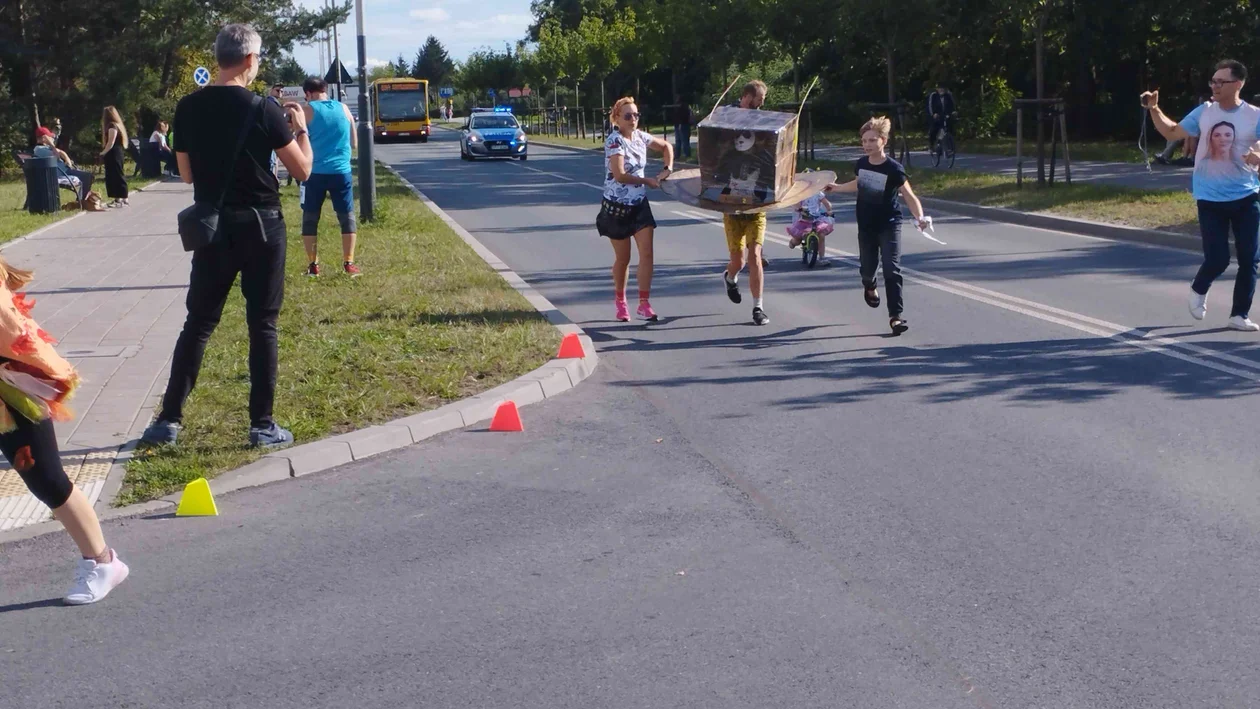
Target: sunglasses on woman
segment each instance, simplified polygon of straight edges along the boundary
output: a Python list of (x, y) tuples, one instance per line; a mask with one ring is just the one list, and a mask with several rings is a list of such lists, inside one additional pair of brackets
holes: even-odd
[(640, 113), (636, 113), (626, 112), (623, 117), (627, 120), (634, 120), (636, 121), (640, 119), (641, 115)]

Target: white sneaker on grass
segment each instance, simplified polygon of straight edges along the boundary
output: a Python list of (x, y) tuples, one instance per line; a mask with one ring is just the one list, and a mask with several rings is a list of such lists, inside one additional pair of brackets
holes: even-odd
[(111, 561), (107, 563), (99, 563), (91, 559), (83, 559), (77, 564), (75, 579), (72, 587), (63, 600), (68, 605), (83, 605), (95, 603), (105, 598), (109, 593), (126, 579), (129, 573), (129, 567), (110, 549)]
[(1205, 317), (1207, 310), (1206, 302), (1208, 298), (1206, 294), (1201, 295), (1191, 289), (1188, 303), (1190, 312), (1194, 319), (1201, 320)]
[(1260, 331), (1260, 326), (1255, 323), (1248, 318), (1243, 316), (1232, 316), (1227, 323), (1230, 329), (1248, 332)]

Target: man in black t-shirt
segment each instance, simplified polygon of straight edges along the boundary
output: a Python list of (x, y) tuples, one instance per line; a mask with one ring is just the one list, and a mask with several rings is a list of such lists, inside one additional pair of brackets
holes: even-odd
[[(216, 83), (181, 99), (175, 112), (176, 156), (182, 181), (193, 184), (195, 202), (213, 205), (222, 201), (218, 231), (211, 245), (193, 251), (186, 321), (175, 347), (168, 386), (158, 416), (143, 434), (142, 441), (158, 444), (174, 444), (181, 429), (184, 402), (195, 385), (207, 341), (218, 324), (226, 299), (239, 273), (245, 301), (250, 341), (249, 364), (251, 387), (249, 402), (251, 445), (272, 448), (292, 443), (293, 434), (274, 423), (273, 412), (278, 353), (276, 325), (282, 303), (286, 246), (286, 225), (281, 211), (278, 181), (268, 166), (272, 152), (299, 181), (307, 179), (313, 162), (303, 111), (293, 102), (282, 107), (257, 96), (246, 88), (258, 74), (261, 37), (246, 24), (225, 26), (216, 39), (215, 50), (219, 71)], [(249, 125), (240, 154), (231, 162), (241, 131)]]

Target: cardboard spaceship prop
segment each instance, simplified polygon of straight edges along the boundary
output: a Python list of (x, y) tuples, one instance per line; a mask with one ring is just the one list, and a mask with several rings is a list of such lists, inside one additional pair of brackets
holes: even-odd
[(836, 178), (834, 173), (825, 171), (796, 174), (798, 114), (723, 106), (716, 109), (698, 125), (698, 151), (700, 170), (679, 171), (660, 184), (662, 189), (673, 199), (711, 211), (738, 214), (756, 213), (792, 206), (819, 193)]
[(691, 169), (679, 171), (660, 183), (661, 189), (671, 198), (679, 202), (706, 210), (729, 214), (751, 214), (792, 207), (822, 192), (828, 185), (836, 180), (836, 173), (829, 171), (809, 172), (795, 175), (792, 184), (779, 201), (745, 206), (733, 203), (711, 201), (702, 195), (702, 170)]

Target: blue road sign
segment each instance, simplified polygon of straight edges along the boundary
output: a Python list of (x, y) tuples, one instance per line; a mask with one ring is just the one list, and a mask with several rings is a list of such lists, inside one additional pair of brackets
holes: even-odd
[(198, 66), (193, 73), (193, 81), (199, 86), (204, 87), (210, 82), (211, 76), (209, 71), (204, 67)]
[(494, 98), (496, 94), (495, 90), (493, 89), (489, 89), (488, 92), (489, 97)]
[(439, 89), (439, 93), (440, 97), (444, 98), (448, 98), (452, 97), (454, 93), (454, 89), (451, 87), (444, 87)]

